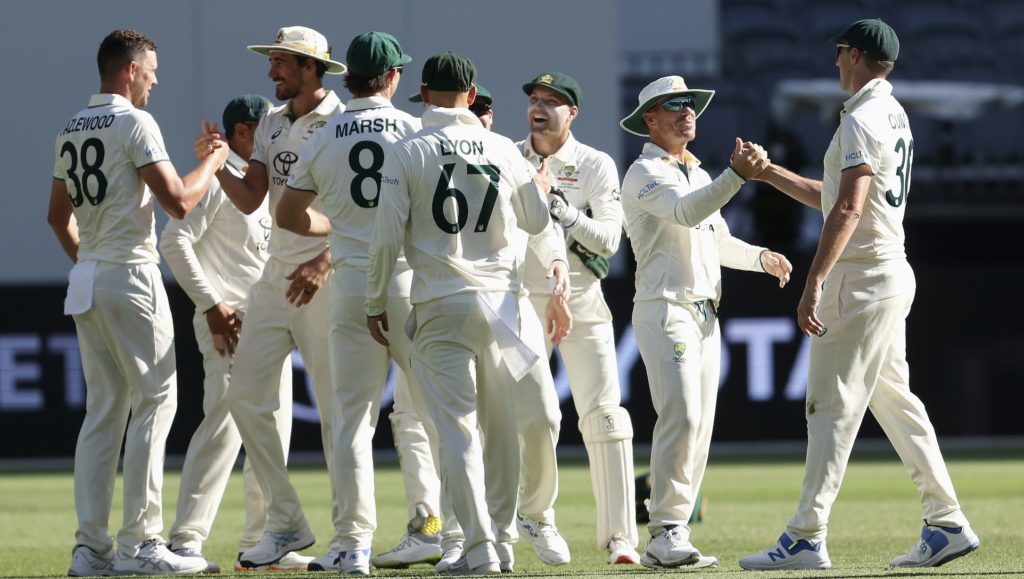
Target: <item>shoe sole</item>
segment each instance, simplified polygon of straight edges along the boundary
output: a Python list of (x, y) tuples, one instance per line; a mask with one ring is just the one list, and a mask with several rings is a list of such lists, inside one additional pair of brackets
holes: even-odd
[(290, 552), (295, 551), (300, 551), (309, 547), (315, 544), (315, 537), (306, 544), (291, 546), (280, 556), (276, 559), (260, 563), (255, 562), (248, 560), (240, 560), (239, 563), (244, 567), (252, 569), (265, 566), (270, 567)]
[(831, 563), (824, 565), (813, 566), (807, 565), (801, 565), (797, 564), (793, 565), (769, 566), (761, 566), (754, 564), (745, 564), (741, 561), (739, 564), (740, 568), (746, 570), (758, 571), (762, 570), (766, 571), (779, 570), (829, 570), (832, 568)]
[(955, 552), (947, 553), (941, 556), (937, 561), (933, 563), (914, 565), (890, 565), (891, 568), (924, 568), (939, 567), (956, 559), (967, 555), (976, 550), (980, 547), (980, 541), (970, 544), (965, 548)]
[(621, 555), (611, 562), (611, 564), (620, 565), (635, 565), (640, 563), (639, 559), (633, 557), (629, 555)]
[(663, 568), (674, 568), (696, 564), (700, 561), (700, 554), (695, 554), (676, 563), (668, 564), (662, 562), (658, 559), (645, 553), (640, 560), (640, 564), (645, 567), (654, 569)]

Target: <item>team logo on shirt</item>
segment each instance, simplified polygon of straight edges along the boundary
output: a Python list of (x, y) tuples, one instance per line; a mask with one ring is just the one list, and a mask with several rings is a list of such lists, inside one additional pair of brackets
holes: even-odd
[(307, 138), (313, 135), (315, 131), (326, 125), (328, 123), (324, 120), (320, 120), (310, 125), (307, 129), (306, 138)]
[(673, 344), (673, 348), (674, 352), (673, 361), (677, 363), (682, 363), (684, 360), (684, 356), (686, 349), (686, 344), (683, 342), (677, 342)]
[(573, 165), (565, 165), (562, 171), (565, 176), (570, 177), (576, 172), (577, 168)]
[(298, 159), (298, 155), (296, 153), (289, 151), (280, 151), (273, 161), (274, 169), (280, 174), (284, 176), (289, 176), (291, 168)]

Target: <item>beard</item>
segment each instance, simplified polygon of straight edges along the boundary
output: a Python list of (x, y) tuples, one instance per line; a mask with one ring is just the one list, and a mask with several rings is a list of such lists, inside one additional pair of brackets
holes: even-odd
[(299, 95), (299, 88), (288, 84), (283, 84), (275, 87), (275, 95), (278, 101), (283, 101), (289, 100)]

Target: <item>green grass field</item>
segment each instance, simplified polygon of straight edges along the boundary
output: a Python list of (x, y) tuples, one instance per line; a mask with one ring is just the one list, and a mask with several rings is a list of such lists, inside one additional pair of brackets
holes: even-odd
[[(851, 465), (830, 523), (829, 549), (834, 569), (828, 572), (768, 572), (769, 577), (902, 577), (920, 575), (944, 577), (1024, 577), (1024, 460), (1018, 450), (1009, 456), (981, 457), (959, 453), (950, 455), (950, 467), (961, 501), (983, 543), (980, 551), (936, 569), (913, 571), (887, 569), (889, 558), (912, 547), (920, 528), (917, 493), (895, 455), (857, 457)], [(712, 458), (705, 484), (705, 496), (710, 504), (706, 521), (694, 526), (692, 540), (699, 549), (720, 559), (720, 568), (702, 573), (686, 572), (689, 576), (729, 577), (763, 576), (738, 570), (737, 557), (773, 544), (794, 509), (802, 476), (801, 460), (777, 457), (754, 460)], [(71, 474), (65, 473), (0, 474), (0, 576), (63, 576), (67, 570), (75, 525)], [(561, 468), (561, 492), (557, 505), (558, 526), (572, 548), (573, 563), (557, 568), (542, 565), (524, 541), (516, 545), (516, 574), (525, 576), (598, 577), (638, 574), (653, 578), (680, 574), (609, 566), (593, 540), (593, 499), (586, 465), (568, 462)], [(205, 550), (207, 555), (230, 573), (243, 518), (240, 477), (234, 476)], [(406, 517), (400, 475), (394, 466), (379, 469), (377, 483), (379, 529), (373, 551), (391, 548), (403, 530)], [(321, 542), (306, 552), (320, 555), (330, 538), (329, 495), (326, 473), (319, 469), (297, 469), (292, 474), (311, 524)], [(165, 520), (168, 528), (174, 512), (178, 483), (177, 472), (169, 472), (165, 484)], [(424, 566), (403, 571), (375, 572), (378, 576), (412, 577), (433, 575), (433, 568)], [(121, 519), (118, 488), (111, 528), (116, 530)], [(648, 534), (641, 528), (641, 550)], [(268, 573), (268, 577), (284, 577), (288, 574)], [(647, 468), (639, 463), (638, 473)]]

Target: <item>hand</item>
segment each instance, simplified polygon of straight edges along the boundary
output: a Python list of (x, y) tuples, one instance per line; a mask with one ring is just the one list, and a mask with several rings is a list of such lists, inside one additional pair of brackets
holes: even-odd
[(778, 278), (780, 288), (784, 287), (790, 279), (790, 275), (793, 269), (791, 264), (786, 257), (782, 254), (768, 250), (761, 252), (760, 259), (762, 267), (766, 272)]
[(560, 299), (553, 293), (548, 299), (545, 309), (545, 320), (546, 332), (550, 337), (553, 345), (558, 345), (571, 331), (573, 323), (571, 312), (566, 302)]
[(286, 292), (286, 297), (290, 303), (298, 307), (308, 304), (325, 282), (330, 271), (329, 250), (326, 250), (316, 257), (298, 266), (286, 279), (292, 282)]
[(551, 188), (548, 193), (548, 199), (549, 213), (562, 227), (567, 228), (575, 225), (579, 218), (580, 211), (568, 202), (563, 192), (556, 188)]
[(540, 167), (534, 176), (533, 179), (542, 192), (550, 191), (552, 188), (553, 178), (549, 169), (546, 163), (546, 158), (541, 163)]
[(821, 294), (821, 284), (809, 279), (797, 308), (797, 322), (802, 331), (805, 336), (822, 336), (827, 330), (818, 318), (816, 311), (820, 302)]
[(567, 303), (571, 295), (569, 279), (569, 271), (566, 263), (559, 260), (555, 260), (548, 269), (544, 278), (554, 280), (552, 291), (552, 296), (556, 297), (563, 303)]
[(205, 312), (205, 316), (212, 338), (215, 349), (222, 357), (226, 355), (233, 356), (239, 338), (242, 323), (241, 319), (233, 309), (222, 302)]
[(749, 142), (744, 143), (738, 136), (735, 141), (735, 147), (730, 159), (730, 165), (743, 179), (748, 180), (753, 178), (760, 174), (770, 165), (770, 161), (764, 149), (759, 145)]
[(194, 145), (194, 151), (198, 160), (201, 161), (211, 154), (223, 155), (223, 159), (220, 163), (221, 166), (226, 159), (229, 147), (226, 142), (220, 134), (216, 123), (209, 124), (205, 119), (201, 124), (201, 134), (197, 138)]
[(389, 330), (389, 325), (387, 313), (386, 311), (376, 316), (367, 315), (367, 326), (375, 341), (386, 347), (390, 345), (385, 333)]

